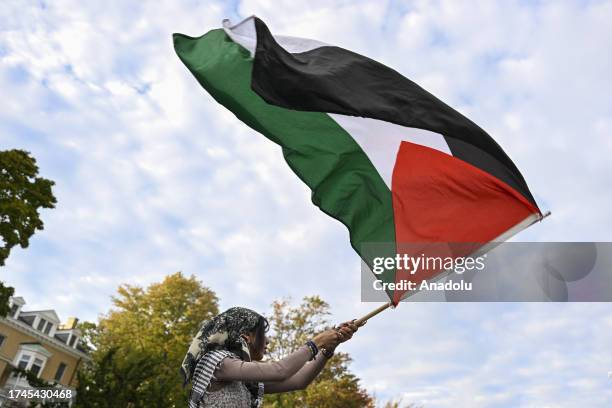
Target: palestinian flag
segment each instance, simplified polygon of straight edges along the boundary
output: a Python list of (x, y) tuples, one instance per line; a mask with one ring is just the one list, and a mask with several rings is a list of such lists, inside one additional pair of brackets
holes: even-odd
[[(208, 92), (246, 124), (281, 146), (283, 155), (289, 166), (312, 191), (312, 201), (324, 212), (347, 226), (352, 246), (371, 267), (373, 255), (363, 248), (365, 243), (393, 243), (396, 249), (403, 243), (463, 242), (482, 243), (504, 239), (541, 218), (541, 213), (520, 172), (503, 150), (484, 130), (419, 86), (392, 69), (373, 60), (345, 49), (302, 38), (272, 36), (266, 25), (255, 16), (233, 26), (225, 19), (222, 29), (213, 30), (197, 38), (174, 33), (174, 46), (178, 56)], [(399, 300), (400, 293), (394, 293), (394, 302)]]

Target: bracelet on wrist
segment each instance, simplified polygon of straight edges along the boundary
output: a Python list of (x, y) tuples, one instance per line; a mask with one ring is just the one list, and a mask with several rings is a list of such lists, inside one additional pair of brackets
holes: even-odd
[(330, 359), (334, 354), (334, 350), (328, 350), (325, 348), (321, 348), (320, 350), (323, 355), (328, 359)]
[(308, 340), (306, 343), (306, 344), (309, 348), (311, 353), (311, 357), (310, 360), (313, 360), (318, 353), (319, 350), (317, 346), (312, 340)]

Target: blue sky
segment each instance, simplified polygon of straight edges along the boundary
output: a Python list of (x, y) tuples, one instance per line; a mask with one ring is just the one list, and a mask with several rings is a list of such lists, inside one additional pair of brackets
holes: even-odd
[[(0, 13), (0, 149), (25, 148), (37, 158), (43, 176), (56, 180), (57, 209), (43, 211), (45, 230), (36, 234), (27, 250), (14, 249), (1, 276), (26, 299), (28, 309), (55, 308), (63, 319), (73, 315), (92, 321), (110, 308), (110, 297), (121, 283), (146, 285), (178, 270), (195, 275), (220, 295), (222, 309), (239, 304), (265, 312), (274, 299), (319, 294), (331, 304), (335, 322), (358, 317), (374, 306), (360, 303), (359, 260), (350, 247), (346, 229), (311, 205), (308, 190), (288, 169), (277, 146), (247, 128), (202, 91), (174, 54), (170, 37), (174, 31), (196, 36), (221, 25), (221, 19), (259, 15), (274, 33), (313, 38), (367, 55), (400, 71), (478, 123), (500, 143), (522, 171), (542, 208), (553, 210), (553, 216), (519, 235), (523, 241), (610, 241), (612, 152), (612, 53), (612, 1), (296, 1), (269, 0), (221, 1), (87, 2), (57, 0), (52, 2), (2, 1)], [(398, 398), (432, 407), (605, 407), (612, 401), (612, 383), (606, 375), (612, 368), (612, 307), (606, 304), (404, 304), (373, 319), (345, 348), (354, 358), (351, 368), (380, 399)]]

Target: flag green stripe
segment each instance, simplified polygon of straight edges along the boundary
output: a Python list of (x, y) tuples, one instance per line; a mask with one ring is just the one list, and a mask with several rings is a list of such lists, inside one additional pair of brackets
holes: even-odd
[(361, 243), (378, 242), (395, 243), (395, 233), (391, 192), (361, 148), (349, 134), (325, 113), (296, 111), (267, 104), (251, 88), (251, 76), (253, 60), (248, 51), (234, 42), (221, 30), (212, 30), (198, 39), (178, 34), (174, 34), (174, 46), (179, 57), (206, 90), (220, 103), (232, 111), (238, 118), (282, 147), (283, 154), (290, 167), (312, 189), (312, 201), (325, 213), (339, 220), (349, 229), (351, 245), (371, 266), (371, 262), (362, 250)]

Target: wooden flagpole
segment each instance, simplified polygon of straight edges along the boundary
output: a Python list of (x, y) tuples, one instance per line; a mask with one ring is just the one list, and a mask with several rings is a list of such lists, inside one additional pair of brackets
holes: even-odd
[(377, 308), (358, 319), (355, 320), (355, 324), (359, 327), (365, 325), (366, 322), (372, 317), (380, 313), (385, 310), (391, 306), (392, 306), (392, 302), (387, 302), (387, 303)]

